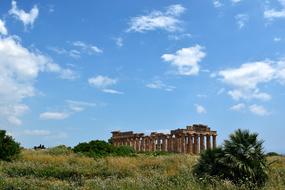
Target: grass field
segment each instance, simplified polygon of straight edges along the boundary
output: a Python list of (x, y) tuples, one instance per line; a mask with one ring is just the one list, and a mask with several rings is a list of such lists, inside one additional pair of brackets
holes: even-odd
[[(228, 181), (218, 181), (214, 184), (208, 184), (198, 183), (193, 177), (191, 173), (192, 166), (196, 163), (198, 157), (187, 155), (166, 155), (162, 156), (140, 155), (132, 157), (110, 157), (95, 159), (72, 153), (71, 151), (64, 151), (53, 149), (48, 150), (41, 150), (37, 151), (31, 150), (22, 150), (20, 158), (12, 162), (0, 162), (0, 189), (25, 189), (29, 190), (36, 189), (56, 189), (60, 190), (69, 189), (140, 189), (164, 189), (231, 189), (245, 189), (242, 187), (236, 187)], [(280, 190), (285, 190), (285, 157), (268, 157), (269, 162), (275, 161), (270, 167), (270, 177), (265, 189)]]

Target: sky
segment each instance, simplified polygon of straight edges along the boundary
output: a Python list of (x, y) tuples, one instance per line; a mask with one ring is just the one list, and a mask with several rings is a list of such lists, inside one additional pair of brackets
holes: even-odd
[(28, 1), (0, 0), (0, 128), (4, 129), (26, 148), (41, 144), (49, 147), (64, 144), (70, 146), (95, 139), (108, 140), (111, 136), (111, 131), (115, 130), (141, 132), (148, 134), (153, 131), (164, 132), (194, 124), (205, 124), (218, 132), (219, 145), (237, 128), (248, 129), (259, 134), (260, 139), (264, 140), (265, 150), (285, 153), (284, 143), (285, 123), (285, 4), (285, 0), (206, 0), (202, 1), (190, 0), (171, 1), (167, 0), (155, 1), (151, 0), (139, 1), (126, 0), (122, 1), (107, 0), (101, 1), (85, 0), (84, 2), (64, 0), (32, 0)]

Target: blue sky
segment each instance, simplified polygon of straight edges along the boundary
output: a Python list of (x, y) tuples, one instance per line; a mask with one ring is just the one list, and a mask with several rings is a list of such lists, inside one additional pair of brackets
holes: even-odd
[(109, 139), (113, 130), (131, 130), (139, 132), (164, 131), (179, 128), (196, 123), (208, 124), (212, 129), (218, 131), (218, 142), (221, 143), (237, 128), (249, 129), (254, 132), (258, 132), (265, 141), (266, 151), (276, 151), (285, 153), (283, 143), (285, 101), (285, 45), (285, 0), (262, 1), (256, 0), (154, 1), (150, 0), (142, 1), (97, 1), (87, 0), (83, 2), (46, 0), (17, 1), (1, 0), (0, 8), (0, 127), (6, 130), (25, 147), (31, 147), (40, 143), (49, 146), (64, 144), (73, 146), (80, 142), (96, 139)]

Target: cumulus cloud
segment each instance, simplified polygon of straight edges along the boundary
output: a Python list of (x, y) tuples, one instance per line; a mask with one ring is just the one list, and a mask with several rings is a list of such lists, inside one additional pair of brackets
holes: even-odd
[(8, 33), (8, 31), (6, 27), (5, 26), (4, 20), (3, 22), (0, 18), (0, 34), (5, 35), (9, 34)]
[(189, 75), (187, 76), (193, 75), (197, 75), (199, 72), (200, 68), (199, 64), (206, 55), (207, 54), (203, 51), (203, 47), (199, 45), (194, 45), (196, 46), (185, 48), (183, 48), (177, 51), (173, 54), (165, 54), (161, 57), (164, 61), (172, 63), (170, 64), (177, 69), (177, 74), (182, 75)]
[(168, 6), (165, 11), (156, 11), (158, 10), (153, 11), (146, 15), (139, 16), (131, 18), (130, 22), (129, 23), (129, 27), (127, 30), (128, 32), (132, 31), (137, 32), (144, 32), (159, 29), (165, 30), (169, 32), (173, 32), (181, 29), (180, 28), (181, 21), (178, 19), (181, 14), (185, 12), (186, 9), (181, 5), (180, 4), (176, 4), (174, 5)]
[(254, 104), (250, 106), (249, 107), (250, 112), (251, 112), (256, 115), (261, 116), (266, 116), (270, 114), (263, 106)]
[(249, 20), (249, 16), (245, 14), (239, 14), (235, 16), (236, 21), (239, 28), (240, 29), (242, 29)]
[(62, 120), (67, 118), (71, 115), (69, 113), (63, 112), (45, 112), (40, 114), (40, 119), (45, 120)]
[(273, 20), (279, 18), (285, 18), (285, 0), (278, 0), (278, 1), (280, 4), (282, 8), (278, 10), (274, 9), (271, 8), (271, 9), (267, 7), (264, 12), (264, 18), (269, 20)]
[(269, 82), (276, 81), (282, 85), (285, 85), (285, 59), (275, 61), (273, 60), (268, 60), (253, 62), (242, 64), (239, 68), (227, 69), (219, 71), (218, 75), (222, 77), (221, 80), (225, 83), (233, 88), (227, 92), (234, 100), (246, 99), (244, 100), (257, 99), (266, 101), (271, 99), (271, 95), (267, 93), (259, 91), (262, 84), (268, 84)]
[(25, 98), (35, 96), (36, 94), (36, 90), (34, 84), (40, 72), (51, 72), (58, 73), (60, 76), (65, 70), (58, 65), (53, 62), (50, 58), (38, 52), (33, 52), (22, 46), (18, 40), (12, 37), (8, 37), (4, 38), (0, 38), (0, 95), (0, 106), (1, 104), (0, 116), (7, 119), (7, 121), (13, 124), (19, 125), (23, 122), (18, 118), (29, 110), (28, 106), (21, 103)]
[(274, 67), (271, 61), (262, 61), (258, 62), (253, 62), (242, 64), (240, 68), (222, 70), (217, 74), (222, 77), (222, 81), (227, 84), (234, 88), (228, 92), (231, 97), (236, 100), (243, 99), (254, 99), (267, 100), (272, 99), (270, 95), (259, 90), (258, 85), (262, 84), (267, 83), (274, 79), (277, 71)]
[(9, 11), (9, 14), (15, 16), (18, 20), (22, 21), (25, 27), (29, 25), (32, 26), (33, 26), (34, 23), (39, 14), (39, 10), (35, 4), (32, 9), (28, 12), (23, 11), (25, 10), (19, 9), (18, 10), (17, 3), (17, 2), (13, 0), (12, 3), (12, 7)]
[(119, 91), (109, 88), (114, 85), (117, 84), (117, 79), (114, 79), (106, 76), (98, 75), (99, 76), (89, 78), (88, 81), (89, 85), (96, 88), (105, 93), (114, 94), (122, 94), (124, 93)]
[(203, 114), (207, 113), (206, 109), (201, 105), (197, 104), (195, 104), (197, 114), (198, 113), (199, 114)]
[(99, 75), (100, 76), (93, 77), (88, 79), (89, 84), (92, 86), (99, 88), (105, 88), (113, 85), (117, 83), (117, 80), (115, 79), (110, 78), (110, 77)]
[(166, 91), (172, 91), (176, 88), (173, 86), (168, 85), (164, 84), (161, 80), (156, 80), (152, 82), (147, 84), (146, 85), (147, 88), (156, 89), (158, 89)]

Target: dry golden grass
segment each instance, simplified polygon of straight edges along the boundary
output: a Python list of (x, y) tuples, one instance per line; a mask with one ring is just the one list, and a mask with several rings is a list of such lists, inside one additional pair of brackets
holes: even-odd
[[(193, 166), (196, 162), (198, 157), (189, 155), (177, 155), (153, 156), (140, 154), (134, 157), (108, 157), (95, 159), (75, 154), (71, 152), (55, 153), (48, 150), (32, 151), (34, 150), (23, 150), (19, 159), (12, 162), (6, 162), (0, 161), (0, 189), (61, 189), (83, 189), (81, 190), (90, 189), (141, 189), (145, 190), (152, 189), (204, 189), (215, 190), (225, 189), (234, 190), (247, 188), (234, 186), (230, 181), (216, 181), (215, 184), (203, 184), (196, 182), (191, 172)], [(270, 178), (264, 189), (278, 190), (285, 189), (285, 157), (269, 157), (268, 160), (272, 163), (270, 167)]]

